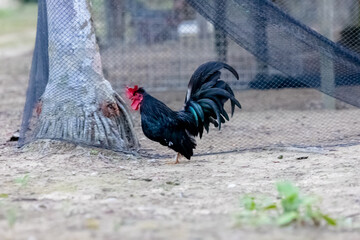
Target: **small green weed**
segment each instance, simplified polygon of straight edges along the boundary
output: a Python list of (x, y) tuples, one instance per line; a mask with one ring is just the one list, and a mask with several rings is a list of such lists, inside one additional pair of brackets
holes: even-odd
[(15, 183), (19, 185), (22, 188), (26, 187), (28, 185), (29, 179), (29, 175), (27, 174), (22, 177), (18, 178), (15, 179)]
[(5, 199), (9, 196), (6, 193), (5, 195), (7, 196), (0, 199), (0, 217), (2, 214), (7, 221), (9, 226), (12, 228), (15, 224), (18, 218), (18, 208), (14, 206)]
[(325, 224), (333, 226), (337, 226), (337, 221), (321, 211), (317, 204), (319, 204), (319, 199), (311, 196), (302, 196), (300, 193), (298, 188), (289, 182), (280, 182), (276, 184), (279, 197), (277, 200), (271, 200), (268, 198), (257, 198), (250, 196), (246, 196), (240, 201), (244, 210), (237, 216), (238, 225), (249, 225), (254, 226), (267, 225), (271, 225), (275, 223), (279, 226), (287, 226), (291, 224), (308, 225), (320, 226), (320, 225)]
[(10, 227), (13, 227), (14, 226), (16, 222), (18, 217), (17, 210), (14, 208), (10, 208), (6, 210), (5, 215), (5, 216)]
[(90, 152), (90, 155), (98, 155), (99, 153), (99, 151), (94, 149), (93, 148)]
[(9, 195), (4, 193), (0, 193), (0, 198), (8, 198), (9, 196)]

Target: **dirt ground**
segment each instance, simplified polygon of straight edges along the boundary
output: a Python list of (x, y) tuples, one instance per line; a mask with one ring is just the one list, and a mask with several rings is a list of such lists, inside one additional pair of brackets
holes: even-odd
[[(55, 239), (272, 239), (360, 239), (360, 176), (359, 172), (360, 146), (312, 148), (279, 148), (206, 156), (196, 156), (190, 161), (184, 160), (178, 165), (168, 164), (171, 158), (149, 158), (126, 155), (104, 150), (46, 141), (37, 142), (21, 149), (16, 148), (16, 143), (8, 141), (14, 132), (19, 129), (25, 96), (31, 52), (19, 56), (0, 59), (0, 239), (23, 239), (30, 240)], [(352, 221), (353, 225), (339, 228), (323, 227), (292, 227), (282, 228), (274, 227), (258, 229), (235, 227), (235, 217), (240, 211), (239, 199), (247, 193), (275, 196), (275, 183), (280, 180), (290, 180), (300, 187), (304, 193), (311, 193), (322, 197), (322, 210), (334, 217), (346, 217)], [(344, 119), (342, 112), (335, 116), (340, 123), (349, 123), (339, 129), (346, 131), (356, 140), (357, 133), (351, 134), (358, 118)], [(252, 120), (250, 111), (245, 119), (248, 125)], [(272, 131), (270, 125), (257, 131)], [(162, 148), (154, 147), (153, 152), (163, 152)], [(298, 119), (303, 118), (304, 112), (298, 111)], [(328, 113), (324, 113), (318, 117), (333, 117)], [(267, 111), (262, 118), (269, 119)], [(247, 131), (246, 125), (242, 129), (245, 135)], [(296, 122), (292, 117), (287, 122)], [(343, 111), (357, 111), (352, 108)], [(257, 129), (249, 129), (255, 133)]]

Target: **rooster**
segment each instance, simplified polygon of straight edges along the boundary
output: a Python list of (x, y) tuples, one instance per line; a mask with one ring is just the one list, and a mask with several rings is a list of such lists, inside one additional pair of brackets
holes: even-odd
[(135, 110), (140, 110), (142, 129), (146, 137), (172, 149), (177, 152), (175, 164), (179, 163), (180, 154), (190, 160), (196, 145), (195, 136), (202, 138), (204, 128), (208, 133), (210, 124), (221, 129), (221, 124), (230, 119), (224, 108), (224, 103), (230, 99), (231, 105), (231, 116), (233, 116), (235, 105), (241, 109), (240, 103), (236, 100), (233, 92), (229, 85), (220, 78), (222, 68), (229, 70), (239, 80), (238, 74), (230, 65), (220, 62), (209, 62), (200, 66), (193, 74), (189, 82), (183, 110), (179, 111), (173, 111), (163, 103), (150, 95), (143, 88), (139, 88), (136, 84), (133, 88), (127, 88), (126, 92), (128, 98), (132, 101), (131, 108)]

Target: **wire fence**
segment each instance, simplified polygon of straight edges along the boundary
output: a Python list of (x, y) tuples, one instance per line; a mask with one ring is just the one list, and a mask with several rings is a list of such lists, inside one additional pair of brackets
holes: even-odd
[[(241, 80), (234, 80), (225, 70), (222, 76), (235, 91), (237, 98), (244, 107), (219, 131), (214, 128), (198, 142), (196, 154), (209, 154), (267, 147), (316, 147), (358, 143), (360, 138), (359, 102), (360, 88), (360, 26), (360, 3), (356, 0), (274, 0), (270, 2), (266, 0), (227, 0), (221, 1), (203, 0), (91, 0), (93, 18), (105, 76), (119, 93), (123, 94), (126, 86), (140, 85), (175, 111), (182, 108), (188, 82), (193, 71), (204, 62), (215, 60), (225, 61), (238, 71)], [(140, 115), (136, 112), (132, 112), (136, 130), (140, 137), (142, 151), (149, 153), (170, 153), (167, 149), (146, 139), (142, 134), (140, 123)]]
[[(240, 46), (225, 34), (218, 34), (219, 30), (185, 1), (105, 1), (114, 4), (118, 3), (117, 7), (97, 1), (93, 1), (94, 17), (106, 76), (120, 93), (126, 85), (139, 84), (174, 109), (181, 109), (188, 81), (195, 68), (204, 62), (217, 59), (225, 60), (239, 72), (240, 81), (225, 77), (235, 91), (243, 106), (243, 110), (234, 117), (220, 132), (214, 129), (198, 143), (197, 153), (212, 153), (270, 146), (318, 146), (357, 141), (360, 131), (357, 126), (359, 111), (354, 107), (302, 84), (295, 83), (287, 78), (287, 75), (259, 60), (251, 53)], [(273, 2), (290, 16), (337, 43), (341, 43), (352, 51), (357, 51), (359, 38), (356, 34), (359, 15), (359, 1), (351, 0), (312, 1), (281, 0)], [(142, 146), (149, 151), (158, 148), (145, 138), (141, 137)], [(294, 65), (298, 68), (308, 67), (309, 71), (319, 71), (316, 66), (306, 66), (302, 64)], [(269, 76), (278, 76), (270, 81), (258, 74), (264, 72)], [(139, 122), (140, 116), (134, 113), (138, 131), (141, 135)], [(117, 35), (112, 32), (117, 25), (120, 30)], [(108, 19), (115, 15), (117, 19)], [(275, 41), (283, 41), (280, 37)], [(345, 87), (344, 92), (350, 90)], [(242, 27), (246, 32), (246, 26)]]

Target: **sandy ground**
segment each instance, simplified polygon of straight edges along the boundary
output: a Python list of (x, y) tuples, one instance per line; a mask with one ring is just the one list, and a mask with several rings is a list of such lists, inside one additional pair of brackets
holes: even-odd
[[(306, 148), (279, 148), (206, 156), (196, 156), (190, 161), (184, 160), (178, 165), (167, 164), (171, 158), (148, 158), (125, 155), (108, 151), (45, 141), (32, 144), (22, 149), (18, 149), (15, 143), (7, 141), (20, 125), (22, 108), (24, 103), (30, 54), (15, 58), (2, 59), (0, 73), (0, 239), (173, 239), (360, 239), (360, 176), (359, 172), (360, 146)], [(347, 217), (353, 221), (353, 225), (340, 228), (323, 227), (319, 228), (306, 227), (270, 228), (255, 229), (235, 227), (235, 215), (241, 211), (239, 199), (247, 193), (275, 196), (275, 183), (280, 180), (291, 180), (305, 192), (321, 196), (323, 200), (321, 206), (324, 211), (334, 217)], [(356, 129), (356, 117), (340, 131), (349, 129), (349, 135), (355, 139), (356, 134), (351, 135), (352, 129)], [(270, 125), (265, 129), (258, 129), (272, 133)], [(163, 152), (161, 148), (154, 147), (153, 151)], [(304, 112), (299, 111), (299, 120)], [(241, 128), (246, 133), (246, 125)], [(282, 160), (277, 158), (283, 154)]]

